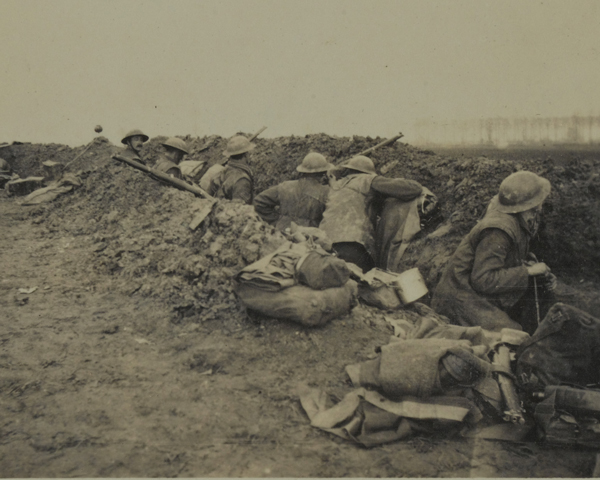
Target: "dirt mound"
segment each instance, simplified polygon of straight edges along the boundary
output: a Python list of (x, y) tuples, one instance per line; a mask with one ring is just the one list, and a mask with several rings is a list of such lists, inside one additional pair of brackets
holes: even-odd
[(70, 171), (75, 171), (85, 167), (92, 159), (109, 152), (113, 152), (118, 149), (110, 143), (107, 138), (101, 136), (95, 138), (87, 145), (74, 148), (65, 145), (55, 144), (44, 144), (16, 143), (4, 148), (0, 152), (0, 156), (9, 162), (14, 171), (23, 178), (30, 176), (43, 176), (43, 167), (42, 163), (46, 161), (53, 161), (64, 164), (70, 164)]
[[(205, 319), (215, 318), (224, 313), (241, 315), (230, 286), (230, 279), (238, 270), (274, 249), (283, 237), (259, 220), (250, 206), (219, 202), (202, 226), (192, 233), (188, 225), (203, 202), (190, 194), (162, 184), (134, 169), (110, 159), (110, 155), (119, 149), (98, 136), (87, 150), (56, 145), (12, 144), (4, 155), (21, 176), (41, 174), (41, 161), (52, 160), (69, 164), (68, 170), (79, 173), (84, 186), (49, 205), (30, 208), (35, 223), (45, 224), (48, 233), (65, 232), (90, 244), (90, 263), (95, 273), (118, 276), (124, 292), (160, 298), (172, 305), (180, 318), (196, 314)], [(419, 266), (430, 288), (434, 287), (445, 263), (463, 237), (475, 223), (506, 176), (520, 169), (531, 170), (549, 179), (554, 187), (546, 211), (546, 225), (542, 228), (537, 247), (538, 256), (549, 263), (556, 272), (596, 278), (600, 260), (600, 211), (598, 207), (600, 180), (597, 174), (598, 159), (573, 157), (569, 162), (556, 162), (550, 158), (533, 155), (495, 158), (439, 155), (397, 142), (393, 146), (381, 148), (371, 155), (378, 170), (386, 176), (413, 178), (439, 195), (441, 206), (439, 221), (427, 225), (406, 252), (403, 263), (406, 268)], [(309, 151), (319, 151), (336, 165), (382, 140), (368, 137), (341, 138), (319, 134), (257, 140), (251, 163), (256, 174), (255, 192), (296, 176), (295, 167)], [(199, 138), (182, 137), (190, 147), (189, 159), (214, 163), (221, 159), (227, 139), (216, 136)], [(142, 155), (152, 163), (159, 155), (162, 136), (145, 143)]]
[(117, 276), (120, 290), (126, 293), (158, 298), (172, 306), (178, 318), (198, 314), (202, 320), (211, 319), (224, 314), (240, 312), (230, 285), (230, 278), (244, 266), (255, 261), (277, 248), (283, 240), (282, 235), (259, 219), (251, 206), (224, 201), (218, 203), (211, 214), (199, 228), (193, 231), (188, 227), (194, 216), (207, 203), (192, 194), (161, 184), (141, 172), (112, 160), (107, 154), (96, 156), (92, 165), (79, 172), (84, 185), (72, 194), (61, 198), (52, 204), (38, 207), (30, 210), (35, 222), (45, 226), (49, 234), (65, 232), (90, 244), (89, 264), (96, 274)]

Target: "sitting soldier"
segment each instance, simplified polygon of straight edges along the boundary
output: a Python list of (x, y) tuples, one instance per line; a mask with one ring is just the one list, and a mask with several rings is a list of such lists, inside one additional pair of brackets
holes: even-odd
[[(541, 319), (554, 301), (550, 292), (556, 287), (556, 278), (545, 263), (537, 262), (529, 252), (529, 244), (537, 232), (541, 218), (542, 204), (550, 192), (551, 186), (549, 181), (531, 172), (521, 171), (509, 175), (500, 185), (499, 194), (492, 199), (484, 216), (462, 241), (448, 263), (433, 295), (432, 306), (438, 313), (448, 316), (455, 323), (466, 326), (480, 326), (486, 329), (498, 331), (504, 328), (522, 329), (531, 334), (537, 327), (534, 295), (541, 304)], [(539, 291), (537, 281), (531, 280), (539, 276), (540, 280)]]
[(223, 155), (229, 158), (227, 166), (218, 172), (211, 180), (209, 188), (209, 193), (217, 198), (223, 198), (244, 203), (251, 204), (253, 197), (253, 173), (247, 162), (250, 151), (254, 149), (256, 145), (252, 143), (243, 135), (236, 135), (229, 140)]
[(178, 179), (183, 179), (183, 177), (179, 164), (182, 160), (184, 155), (189, 153), (187, 145), (182, 139), (171, 137), (160, 144), (164, 147), (164, 152), (155, 163), (154, 168), (158, 171), (171, 175)]

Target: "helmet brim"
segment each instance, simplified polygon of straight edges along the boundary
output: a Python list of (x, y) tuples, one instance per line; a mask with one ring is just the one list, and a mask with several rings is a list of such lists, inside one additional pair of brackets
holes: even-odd
[(538, 194), (527, 201), (517, 205), (505, 205), (500, 202), (499, 195), (494, 196), (490, 202), (489, 209), (497, 210), (503, 213), (514, 214), (523, 212), (539, 206), (544, 202), (550, 193), (551, 189), (551, 183), (546, 179), (542, 178), (542, 188)]
[(130, 135), (126, 137), (124, 137), (121, 141), (121, 143), (126, 145), (129, 138), (136, 136), (140, 136), (144, 139), (143, 140), (144, 143), (148, 141), (149, 139), (150, 138), (146, 135), (142, 134), (133, 134), (135, 135)]
[(350, 166), (346, 165), (341, 165), (341, 167), (351, 170), (353, 170), (361, 173), (370, 174), (376, 174), (376, 172), (374, 171), (370, 171), (366, 169), (363, 169)]
[(309, 169), (301, 166), (301, 165), (296, 168), (296, 172), (297, 171), (301, 173), (324, 173), (328, 171), (331, 167), (331, 165), (326, 166), (326, 167), (314, 169)]
[(224, 156), (229, 157), (236, 155), (240, 155), (241, 154), (246, 153), (252, 150), (256, 147), (256, 145), (251, 143), (249, 146), (236, 150), (232, 151), (232, 152), (225, 150), (223, 153)]
[(167, 143), (161, 143), (161, 145), (167, 147), (172, 148), (179, 151), (183, 152), (185, 154), (189, 154), (189, 151), (185, 150), (184, 150), (181, 148), (171, 145)]

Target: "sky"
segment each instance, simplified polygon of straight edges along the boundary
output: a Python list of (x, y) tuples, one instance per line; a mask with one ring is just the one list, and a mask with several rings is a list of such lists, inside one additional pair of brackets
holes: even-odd
[(124, 132), (138, 127), (149, 135), (233, 135), (239, 131), (252, 133), (267, 125), (264, 137), (312, 134), (390, 136), (403, 132), (408, 142), (416, 119), (473, 119), (490, 117), (600, 115), (600, 2), (593, 0), (450, 0), (205, 0), (0, 0), (0, 112), (0, 141), (55, 142), (75, 146), (88, 143), (95, 136), (94, 127), (101, 124), (104, 135), (117, 144)]

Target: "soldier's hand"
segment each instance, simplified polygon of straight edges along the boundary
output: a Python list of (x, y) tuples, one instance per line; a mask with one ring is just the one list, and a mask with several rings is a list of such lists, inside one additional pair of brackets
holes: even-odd
[(438, 201), (436, 196), (428, 189), (425, 187), (423, 187), (423, 191), (419, 199), (419, 205), (421, 212), (425, 215), (427, 215), (433, 211), (437, 205)]
[(529, 276), (547, 275), (550, 274), (550, 269), (545, 263), (541, 262), (537, 263), (532, 264), (534, 265), (527, 266), (527, 271)]
[(549, 291), (551, 292), (555, 290), (557, 286), (557, 278), (554, 274), (550, 273), (547, 273), (545, 277), (546, 285), (545, 283), (545, 288)]
[(531, 252), (528, 252), (525, 264), (528, 265), (533, 265), (534, 263), (538, 263), (538, 260), (535, 254)]

